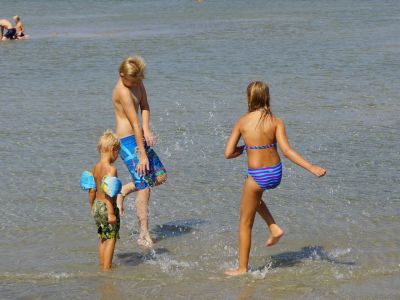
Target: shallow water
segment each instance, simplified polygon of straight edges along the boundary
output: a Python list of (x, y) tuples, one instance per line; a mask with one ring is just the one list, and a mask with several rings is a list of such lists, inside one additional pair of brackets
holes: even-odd
[[(162, 1), (37, 1), (13, 1), (13, 7), (2, 6), (2, 17), (21, 16), (31, 40), (0, 43), (1, 96), (0, 117), (1, 190), (0, 287), (2, 299), (257, 299), (396, 299), (400, 298), (399, 212), (399, 114), (400, 44), (398, 39), (400, 4), (396, 1), (293, 1)], [(169, 172), (168, 183), (153, 190), (151, 201), (151, 227), (157, 242), (152, 252), (137, 247), (133, 196), (127, 199), (128, 211), (122, 221), (121, 240), (117, 243), (113, 272), (103, 273), (97, 265), (97, 240), (85, 193), (79, 190), (79, 174), (96, 163), (96, 141), (104, 128), (114, 128), (111, 94), (120, 60), (132, 52), (144, 55), (148, 66), (146, 86), (152, 110), (152, 127), (158, 138), (157, 151)], [(234, 121), (246, 110), (245, 87), (253, 79), (264, 79), (271, 85), (272, 111), (286, 121), (287, 131), (292, 146), (313, 162), (327, 168), (328, 176), (318, 180), (283, 157), (284, 177), (280, 188), (266, 193), (264, 199), (286, 234), (279, 245), (267, 249), (262, 246), (267, 236), (265, 226), (258, 217), (254, 226), (250, 274), (239, 278), (228, 278), (223, 275), (224, 270), (237, 264), (237, 233), (240, 197), (246, 163), (244, 158), (228, 161), (223, 158), (223, 148)], [(117, 161), (120, 176), (126, 181), (130, 178), (122, 163)]]

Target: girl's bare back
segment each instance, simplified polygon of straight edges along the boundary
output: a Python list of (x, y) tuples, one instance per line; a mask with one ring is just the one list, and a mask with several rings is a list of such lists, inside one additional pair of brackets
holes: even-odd
[[(261, 111), (255, 111), (246, 114), (239, 121), (239, 126), (241, 134), (246, 146), (261, 146), (270, 145), (276, 143), (276, 131), (278, 124), (278, 118), (271, 115), (267, 115), (263, 117)], [(280, 162), (280, 157), (277, 151), (276, 145), (265, 149), (257, 149), (257, 151), (249, 149), (247, 150), (248, 162), (248, 168), (259, 168), (274, 165)]]

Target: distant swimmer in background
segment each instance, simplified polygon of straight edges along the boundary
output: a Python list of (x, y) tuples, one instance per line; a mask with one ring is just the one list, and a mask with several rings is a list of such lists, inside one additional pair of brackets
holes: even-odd
[[(248, 112), (237, 121), (227, 142), (224, 154), (227, 159), (238, 157), (246, 151), (248, 162), (247, 176), (243, 188), (240, 211), (239, 240), (239, 268), (232, 270), (227, 270), (224, 274), (232, 276), (243, 274), (248, 271), (248, 264), (251, 245), (251, 239), (252, 229), (256, 213), (260, 215), (268, 225), (269, 237), (266, 242), (266, 246), (271, 246), (278, 243), (284, 232), (276, 223), (268, 208), (262, 199), (263, 191), (276, 188), (280, 184), (282, 175), (282, 164), (277, 149), (277, 145), (286, 158), (319, 177), (325, 176), (326, 172), (323, 168), (312, 164), (290, 147), (287, 137), (283, 120), (272, 114), (270, 103), (269, 87), (265, 82), (255, 81), (249, 84), (247, 88)], [(241, 137), (245, 145), (237, 146)]]
[[(121, 194), (117, 200), (122, 216), (124, 210), (123, 203), (126, 196), (132, 192), (137, 192), (136, 203), (136, 212), (139, 228), (139, 233), (138, 244), (147, 247), (151, 247), (153, 243), (148, 227), (148, 209), (150, 194), (150, 187), (156, 186), (165, 182), (167, 178), (166, 170), (153, 148), (154, 144), (154, 139), (152, 131), (150, 129), (150, 109), (145, 88), (143, 83), (145, 68), (145, 63), (142, 57), (139, 56), (127, 57), (120, 65), (119, 70), (119, 78), (113, 90), (112, 98), (114, 109), (116, 128), (116, 132), (121, 141), (121, 148), (119, 152), (121, 157), (132, 177), (132, 181), (123, 186)], [(142, 125), (140, 124), (139, 115), (139, 107), (142, 121)]]
[(0, 32), (1, 30), (0, 40), (12, 40), (16, 38), (16, 29), (12, 24), (11, 22), (6, 19), (0, 19)]
[(90, 172), (84, 171), (81, 176), (80, 185), (82, 189), (88, 191), (89, 202), (92, 215), (96, 223), (99, 240), (99, 262), (103, 269), (107, 270), (111, 268), (116, 241), (119, 237), (120, 221), (119, 211), (116, 205), (116, 199), (122, 188), (122, 184), (117, 175), (117, 169), (113, 164), (118, 157), (118, 152), (120, 148), (120, 142), (116, 134), (107, 129), (99, 139), (98, 146), (98, 150), (100, 154), (100, 159)]
[(16, 39), (21, 39), (26, 38), (25, 31), (25, 27), (21, 20), (21, 18), (17, 15), (13, 17), (13, 19), (15, 23), (16, 35)]

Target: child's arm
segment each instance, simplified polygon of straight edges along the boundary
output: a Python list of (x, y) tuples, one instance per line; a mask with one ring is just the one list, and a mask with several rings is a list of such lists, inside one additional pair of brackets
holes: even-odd
[(143, 83), (142, 81), (141, 86), (142, 98), (140, 102), (141, 113), (142, 117), (142, 125), (144, 137), (146, 142), (150, 147), (154, 146), (154, 139), (153, 134), (150, 129), (150, 109), (147, 98), (147, 94)]
[(317, 176), (320, 177), (324, 176), (326, 174), (326, 170), (318, 166), (312, 164), (304, 158), (298, 153), (290, 147), (286, 134), (285, 125), (283, 120), (277, 119), (276, 137), (278, 145), (285, 157), (300, 166)]
[(146, 174), (146, 170), (149, 170), (149, 163), (147, 155), (144, 147), (142, 130), (140, 125), (138, 115), (135, 106), (134, 106), (132, 97), (128, 89), (124, 89), (121, 93), (120, 98), (121, 103), (127, 117), (134, 131), (134, 133), (140, 154), (139, 157), (139, 162), (135, 170), (142, 176)]
[(91, 209), (92, 207), (96, 197), (96, 190), (94, 189), (89, 189), (88, 194), (89, 201), (90, 207)]
[(239, 146), (238, 148), (237, 144), (239, 141), (241, 136), (240, 129), (239, 120), (235, 125), (229, 138), (226, 145), (224, 153), (225, 158), (230, 159), (240, 156), (243, 152), (244, 150), (244, 146)]
[[(108, 222), (109, 224), (113, 224), (116, 222), (116, 218), (114, 208), (115, 197), (111, 197), (105, 193), (106, 203), (107, 210), (108, 214)], [(112, 166), (110, 169), (109, 174), (111, 176), (117, 177), (117, 172), (116, 168)]]

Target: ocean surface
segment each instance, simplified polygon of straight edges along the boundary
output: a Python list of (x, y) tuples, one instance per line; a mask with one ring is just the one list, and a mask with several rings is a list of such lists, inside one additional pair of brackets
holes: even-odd
[[(1, 3), (1, 18), (11, 19), (14, 14), (20, 15), (31, 39), (0, 43), (0, 191), (0, 299), (393, 299), (400, 299), (400, 145), (399, 141), (400, 123), (400, 1), (261, 0), (149, 1), (95, 0), (85, 1), (18, 0)], [(114, 127), (111, 93), (118, 76), (118, 64), (129, 54), (142, 54), (148, 65), (145, 83), (151, 108), (151, 124), (157, 139), (156, 150), (168, 170), (168, 183), (152, 190), (150, 209), (150, 226), (156, 242), (153, 250), (142, 249), (136, 244), (137, 230), (133, 193), (126, 201), (127, 207), (115, 253), (113, 271), (104, 273), (97, 264), (97, 237), (86, 194), (78, 188), (81, 171), (91, 168), (98, 158), (96, 147), (98, 138), (104, 129)], [(223, 149), (235, 120), (246, 111), (245, 86), (254, 79), (267, 81), (270, 86), (272, 111), (285, 120), (290, 144), (307, 159), (326, 168), (327, 176), (319, 179), (283, 157), (284, 173), (280, 188), (265, 193), (264, 200), (286, 234), (278, 245), (266, 249), (267, 227), (258, 216), (254, 225), (249, 274), (235, 278), (224, 277), (224, 269), (237, 266), (239, 207), (246, 166), (245, 156), (230, 161), (223, 158)], [(116, 164), (123, 182), (128, 182), (129, 174), (119, 159)]]

